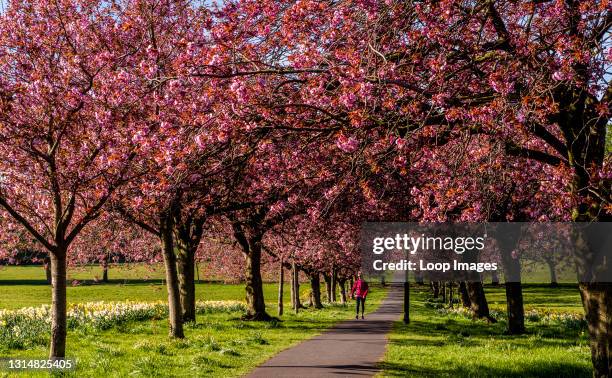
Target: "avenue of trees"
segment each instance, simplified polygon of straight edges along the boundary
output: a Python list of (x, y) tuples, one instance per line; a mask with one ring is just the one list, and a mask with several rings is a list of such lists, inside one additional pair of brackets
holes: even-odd
[[(195, 265), (210, 239), (244, 255), (242, 276), (246, 282), (247, 320), (268, 320), (262, 285), (262, 259), (292, 271), (292, 293), (296, 294), (298, 272), (311, 279), (313, 306), (321, 307), (321, 278), (330, 297), (337, 284), (345, 301), (345, 287), (359, 268), (358, 237), (362, 221), (469, 222), (549, 221), (612, 222), (612, 156), (610, 150), (612, 4), (603, 0), (474, 1), (334, 0), (233, 0), (216, 3), (181, 0), (29, 0), (5, 2), (0, 18), (0, 259), (9, 259), (25, 248), (44, 251), (53, 284), (51, 358), (66, 354), (66, 281), (69, 262), (94, 261), (107, 265), (119, 249), (127, 260), (164, 261), (172, 337), (183, 338), (183, 322), (195, 320)], [(612, 375), (612, 284), (595, 279), (579, 285), (591, 339), (592, 361), (596, 377)], [(507, 283), (509, 333), (525, 332), (521, 283)], [(461, 299), (479, 317), (490, 318), (481, 282), (460, 285)], [(563, 259), (575, 259), (581, 267), (591, 263), (588, 244), (571, 256), (531, 256), (527, 258), (556, 265)], [(515, 269), (520, 259), (502, 252), (503, 269)], [(225, 247), (213, 249), (222, 256)]]

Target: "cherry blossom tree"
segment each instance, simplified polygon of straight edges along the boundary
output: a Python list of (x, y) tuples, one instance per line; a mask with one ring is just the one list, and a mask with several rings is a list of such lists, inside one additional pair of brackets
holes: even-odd
[[(567, 191), (574, 201), (568, 213), (577, 222), (610, 221), (610, 160), (605, 144), (612, 92), (609, 85), (611, 12), (607, 1), (466, 2), (462, 1), (376, 1), (349, 0), (322, 4), (316, 1), (250, 1), (230, 2), (226, 9), (229, 19), (235, 22), (235, 33), (249, 33), (250, 48), (271, 52), (282, 51), (285, 59), (275, 66), (266, 66), (265, 71), (285, 75), (290, 71), (303, 96), (292, 107), (315, 109), (338, 123), (344, 131), (338, 134), (339, 147), (354, 151), (393, 135), (399, 136), (408, 150), (418, 151), (423, 142), (435, 143), (472, 134), (484, 134), (499, 139), (508, 155), (531, 159), (566, 172)], [(609, 346), (609, 302), (612, 286), (601, 282), (581, 282), (580, 286), (592, 340), (592, 356), (596, 375), (608, 374), (612, 355)], [(242, 60), (244, 65), (262, 64), (261, 60), (251, 56)], [(575, 255), (587, 267), (589, 252)]]
[(124, 59), (117, 37), (113, 10), (100, 1), (27, 1), (10, 3), (0, 17), (0, 94), (0, 148), (3, 158), (1, 164), (0, 205), (10, 222), (28, 231), (49, 252), (53, 279), (51, 357), (63, 357), (65, 353), (66, 329), (66, 263), (71, 244), (87, 225), (99, 216), (103, 207), (123, 183), (128, 179), (134, 153), (129, 125), (133, 113), (130, 105), (124, 101), (120, 67)]

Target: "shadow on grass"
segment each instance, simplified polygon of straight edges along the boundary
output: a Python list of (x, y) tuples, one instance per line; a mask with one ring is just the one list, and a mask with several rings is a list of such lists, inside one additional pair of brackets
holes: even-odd
[[(407, 325), (397, 321), (394, 330), (395, 337), (390, 338), (391, 350), (396, 351), (378, 366), (384, 370), (385, 376), (445, 377), (592, 377), (590, 366), (579, 359), (571, 358), (553, 358), (545, 353), (549, 350), (560, 351), (567, 350), (568, 355), (574, 353), (572, 347), (582, 348), (589, 344), (582, 329), (565, 328), (559, 325), (527, 322), (527, 332), (522, 335), (507, 335), (505, 320), (494, 325), (453, 315), (443, 315), (428, 307), (423, 300), (430, 295), (426, 287), (414, 287), (414, 299), (411, 303), (412, 322)], [(576, 285), (554, 289), (550, 289), (543, 285), (529, 285), (528, 289), (536, 293), (535, 301), (539, 304), (549, 301), (556, 305), (565, 300), (564, 295), (576, 295)], [(550, 295), (547, 290), (556, 291)], [(455, 355), (461, 358), (450, 357)]]
[[(526, 363), (519, 360), (506, 366), (493, 366), (489, 363), (478, 364), (478, 353), (513, 351), (527, 356), (537, 348), (549, 347), (563, 349), (567, 349), (580, 344), (580, 335), (578, 331), (566, 332), (554, 339), (543, 338), (543, 329), (547, 329), (551, 335), (564, 331), (549, 329), (554, 327), (535, 327), (523, 335), (505, 335), (503, 324), (488, 325), (480, 322), (460, 321), (440, 317), (424, 321), (414, 321), (407, 325), (396, 323), (396, 332), (410, 337), (393, 339), (389, 342), (397, 347), (406, 347), (411, 350), (444, 347), (475, 348), (472, 363), (464, 365), (458, 362), (443, 360), (437, 363), (420, 366), (408, 362), (389, 361), (381, 362), (379, 367), (384, 370), (386, 376), (404, 376), (427, 377), (449, 376), (456, 377), (592, 377), (592, 370), (576, 362), (552, 361), (545, 358)], [(435, 359), (436, 355), (429, 355), (430, 351), (424, 351), (423, 357)]]
[(380, 368), (384, 369), (386, 376), (435, 377), (533, 377), (565, 377), (569, 378), (588, 377), (592, 377), (591, 371), (576, 364), (568, 363), (547, 361), (539, 363), (525, 364), (509, 369), (501, 367), (481, 366), (483, 367), (458, 365), (446, 366), (440, 365), (434, 370), (429, 367), (426, 369), (420, 369), (408, 364), (385, 362), (380, 363)]

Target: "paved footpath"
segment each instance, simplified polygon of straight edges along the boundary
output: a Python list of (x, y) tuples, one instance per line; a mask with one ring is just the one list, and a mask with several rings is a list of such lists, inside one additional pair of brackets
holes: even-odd
[(257, 368), (246, 377), (252, 378), (259, 377), (316, 377), (371, 376), (379, 372), (375, 365), (382, 359), (385, 352), (387, 341), (386, 334), (391, 330), (393, 322), (399, 319), (402, 313), (403, 303), (403, 293), (401, 284), (393, 284), (390, 288), (387, 296), (377, 311), (366, 315), (366, 319), (352, 320), (343, 322), (320, 335), (301, 343), (278, 354)]

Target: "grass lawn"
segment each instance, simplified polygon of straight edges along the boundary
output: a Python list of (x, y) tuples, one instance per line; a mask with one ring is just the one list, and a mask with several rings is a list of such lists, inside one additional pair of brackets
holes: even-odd
[[(197, 324), (186, 326), (186, 341), (173, 341), (168, 338), (167, 319), (125, 323), (105, 331), (93, 331), (86, 328), (68, 332), (67, 355), (77, 360), (77, 370), (64, 375), (70, 377), (123, 377), (127, 376), (144, 377), (222, 377), (243, 375), (278, 352), (322, 332), (339, 321), (353, 317), (353, 306), (333, 305), (321, 310), (308, 309), (295, 314), (289, 310), (289, 286), (286, 282), (285, 299), (286, 309), (281, 322), (245, 322), (240, 320), (241, 313), (199, 315)], [(130, 270), (126, 272), (116, 271), (120, 279), (109, 284), (81, 285), (68, 288), (68, 302), (108, 301), (127, 300), (145, 301), (166, 300), (165, 287), (158, 281), (123, 281), (124, 276), (137, 276), (139, 272)], [(36, 306), (50, 301), (50, 288), (42, 283), (45, 274), (40, 267), (12, 267), (0, 269), (0, 308), (16, 308), (26, 306)], [(244, 286), (203, 283), (196, 287), (198, 299), (207, 300), (244, 300)], [(0, 357), (37, 358), (47, 358), (47, 346), (41, 346), (26, 350), (0, 350)], [(276, 315), (277, 284), (265, 284), (268, 312)], [(369, 301), (368, 312), (375, 311), (386, 291), (374, 285)], [(30, 372), (18, 376), (36, 377), (48, 374)], [(301, 285), (302, 296), (307, 296), (309, 285)], [(0, 372), (0, 378), (8, 376), (6, 372)], [(82, 280), (90, 272), (84, 272)]]
[[(581, 301), (579, 291), (576, 284), (559, 284), (557, 288), (552, 288), (547, 284), (523, 284), (524, 305), (526, 310), (535, 309), (547, 310), (561, 312), (567, 312), (583, 314), (584, 312)], [(505, 289), (503, 285), (495, 287), (487, 285), (485, 289), (490, 308), (502, 311), (506, 311), (506, 302)]]
[[(167, 300), (167, 291), (162, 279), (164, 275), (163, 267), (157, 266), (132, 265), (112, 267), (109, 271), (110, 282), (106, 284), (93, 283), (94, 277), (101, 277), (101, 269), (97, 266), (69, 269), (67, 295), (69, 303), (100, 301), (148, 301)], [(45, 274), (43, 268), (39, 266), (10, 266), (0, 268), (0, 309), (12, 309), (29, 306), (37, 306), (51, 303), (51, 287), (45, 283)], [(196, 284), (196, 300), (245, 300), (245, 295), (244, 285), (227, 285), (220, 283), (201, 282)], [(277, 297), (278, 286), (274, 284), (264, 284), (265, 298), (271, 302)], [(289, 299), (289, 288), (286, 294)]]
[[(305, 310), (296, 315), (287, 310), (280, 323), (242, 322), (239, 313), (198, 315), (198, 324), (186, 326), (186, 341), (172, 341), (167, 338), (167, 323), (165, 319), (121, 324), (105, 331), (77, 329), (68, 333), (68, 355), (77, 359), (77, 370), (66, 375), (76, 377), (118, 376), (154, 377), (241, 376), (278, 352), (319, 333), (341, 320), (353, 317), (353, 307), (330, 306), (321, 311)], [(592, 373), (586, 330), (528, 321), (526, 336), (506, 336), (504, 321), (492, 325), (453, 314), (445, 315), (426, 305), (429, 294), (426, 287), (412, 288), (411, 303), (411, 325), (396, 324), (389, 338), (390, 342), (383, 363), (383, 376), (454, 376), (464, 377), (543, 376), (590, 377)], [(166, 291), (161, 279), (163, 273), (158, 269), (141, 266), (115, 267), (110, 270), (111, 283), (93, 284), (92, 277), (101, 275), (97, 267), (73, 269), (69, 279), (81, 281), (76, 285), (68, 287), (68, 302), (112, 301), (133, 300), (147, 302), (166, 299)], [(44, 271), (39, 267), (0, 267), (0, 309), (42, 305), (50, 302), (50, 287), (44, 283)], [(524, 284), (525, 309), (583, 314), (577, 285), (563, 284), (556, 289), (544, 284)], [(219, 283), (199, 283), (196, 288), (198, 300), (244, 300), (244, 285), (226, 285)], [(505, 312), (505, 288), (487, 285), (485, 289), (490, 308)], [(26, 350), (0, 350), (0, 357), (45, 358), (48, 352), (45, 345)], [(276, 314), (277, 284), (264, 284), (269, 313)], [(368, 310), (373, 312), (386, 292), (373, 284)], [(286, 282), (285, 303), (289, 304), (289, 286)], [(307, 296), (309, 285), (302, 284), (302, 295)], [(44, 376), (28, 373), (20, 376)]]
[[(425, 305), (429, 294), (426, 288), (413, 288), (411, 299), (411, 322), (408, 326), (398, 321), (389, 337), (390, 342), (384, 360), (381, 365), (384, 370), (382, 376), (402, 376), (425, 377), (437, 376), (460, 377), (508, 377), (592, 377), (592, 370), (587, 330), (567, 328), (548, 324), (526, 322), (527, 334), (519, 336), (504, 335), (505, 323), (489, 324), (483, 321), (474, 321), (455, 314), (443, 315)], [(579, 293), (575, 285), (565, 285), (559, 288), (550, 288), (545, 285), (524, 285), (525, 309), (551, 309), (564, 312), (582, 312)], [(486, 287), (485, 291), (492, 307), (499, 310), (505, 310), (504, 288)]]

